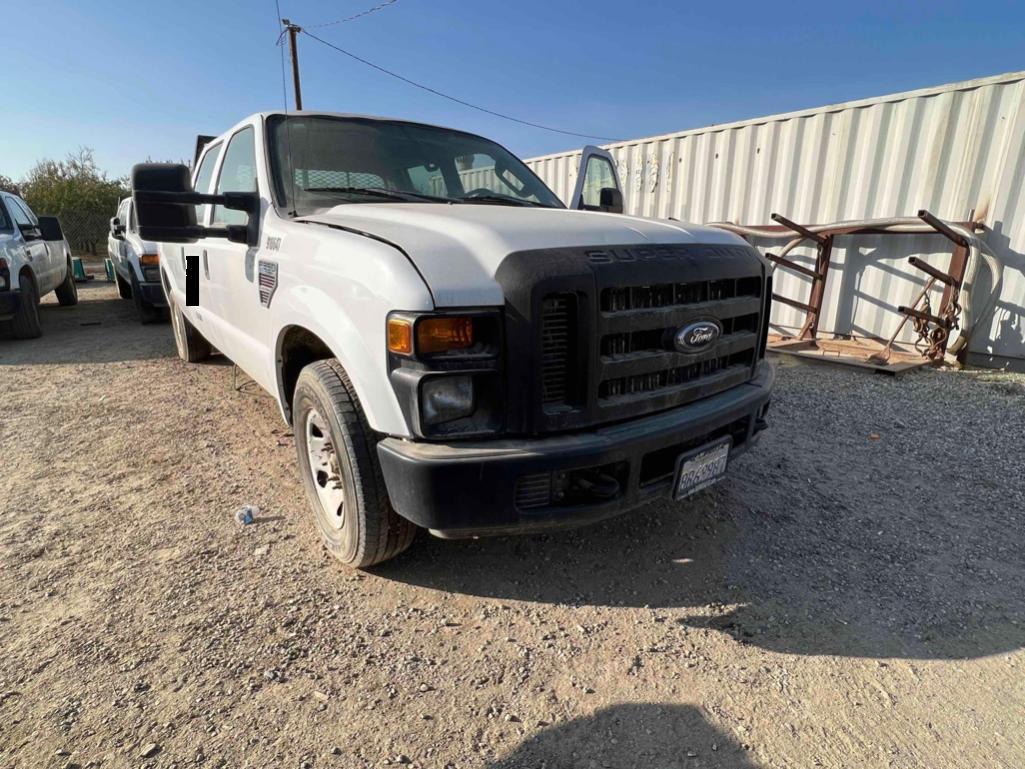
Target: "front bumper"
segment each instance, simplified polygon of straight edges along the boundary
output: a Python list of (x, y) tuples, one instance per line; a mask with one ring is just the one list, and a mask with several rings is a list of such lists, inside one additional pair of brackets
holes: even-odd
[[(479, 441), (443, 444), (384, 438), (377, 448), (391, 504), (400, 515), (444, 538), (458, 538), (515, 533), (588, 523), (621, 514), (651, 499), (670, 496), (676, 457), (691, 449), (729, 434), (733, 440), (731, 459), (751, 445), (763, 428), (775, 372), (770, 363), (762, 363), (755, 379), (711, 397), (654, 415), (590, 431), (535, 439)], [(538, 507), (534, 495), (527, 510), (522, 503), (527, 499), (521, 480), (536, 487), (538, 479), (549, 473), (588, 480), (590, 471), (607, 469), (619, 478), (618, 489), (609, 497), (607, 487), (602, 495), (573, 494), (571, 502), (554, 500)]]
[(19, 291), (0, 291), (0, 321), (5, 321), (14, 317), (20, 305), (21, 299), (21, 295)]
[(167, 303), (163, 287), (158, 281), (154, 283), (142, 283), (138, 284), (141, 296), (144, 301), (149, 304), (156, 307), (166, 307)]

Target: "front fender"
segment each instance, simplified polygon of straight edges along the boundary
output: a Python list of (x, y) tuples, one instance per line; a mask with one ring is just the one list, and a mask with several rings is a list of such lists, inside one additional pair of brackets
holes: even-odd
[[(372, 323), (380, 326), (380, 335), (368, 331), (366, 318), (362, 318), (357, 322), (341, 304), (323, 290), (309, 286), (300, 286), (274, 297), (274, 303), (279, 304), (278, 315), (283, 324), (278, 332), (275, 344), (275, 376), (279, 406), (286, 421), (291, 421), (282, 373), (282, 346), (287, 333), (296, 326), (313, 334), (323, 341), (348, 374), (369, 424), (376, 431), (397, 437), (412, 437), (388, 378), (386, 349), (384, 343), (385, 311)], [(330, 325), (322, 319), (330, 319)]]

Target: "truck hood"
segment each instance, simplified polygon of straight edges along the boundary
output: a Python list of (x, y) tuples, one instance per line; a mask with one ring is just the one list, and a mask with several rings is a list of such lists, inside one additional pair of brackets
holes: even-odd
[(504, 295), (494, 276), (506, 255), (522, 250), (582, 246), (622, 246), (657, 243), (670, 244), (745, 244), (740, 238), (721, 229), (598, 212), (476, 204), (389, 203), (385, 204), (344, 204), (320, 213), (299, 217), (298, 222), (313, 223), (362, 233), (391, 242), (405, 252), (427, 282), (437, 307), (503, 305)]

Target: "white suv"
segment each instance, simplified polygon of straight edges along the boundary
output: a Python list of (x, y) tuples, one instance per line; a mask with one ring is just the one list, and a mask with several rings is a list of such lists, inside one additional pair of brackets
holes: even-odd
[(15, 337), (25, 339), (41, 336), (39, 309), (40, 298), (51, 291), (55, 291), (59, 304), (66, 307), (78, 303), (77, 287), (74, 281), (70, 250), (56, 217), (37, 217), (24, 200), (12, 193), (0, 192), (0, 327), (10, 331)]
[(108, 253), (113, 265), (120, 298), (133, 300), (141, 322), (149, 323), (164, 319), (164, 309), (167, 305), (160, 279), (158, 245), (140, 238), (133, 204), (130, 197), (120, 202), (116, 216), (111, 219), (108, 237)]

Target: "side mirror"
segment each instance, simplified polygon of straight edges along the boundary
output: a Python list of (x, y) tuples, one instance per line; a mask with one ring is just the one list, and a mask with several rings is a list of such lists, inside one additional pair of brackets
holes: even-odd
[(119, 240), (123, 240), (125, 231), (125, 226), (120, 221), (119, 217), (113, 217), (110, 221), (110, 233), (113, 238)]
[(612, 213), (622, 214), (624, 210), (624, 206), (622, 193), (619, 189), (612, 187), (606, 187), (600, 189), (599, 210)]
[(65, 240), (59, 220), (56, 217), (48, 216), (38, 216), (40, 232), (43, 240), (52, 242)]
[(19, 223), (18, 226), (20, 233), (25, 241), (32, 241), (42, 239), (42, 234), (39, 228), (35, 224), (29, 223)]
[[(138, 226), (138, 234), (144, 240), (169, 243), (193, 243), (202, 238), (223, 237), (230, 241), (254, 246), (258, 244), (260, 200), (257, 192), (233, 192), (216, 195), (195, 192), (192, 188), (188, 166), (175, 164), (145, 163), (135, 165), (132, 170), (132, 194)], [(196, 223), (195, 205), (217, 204), (229, 209), (245, 211), (248, 215), (248, 224), (222, 227), (204, 227)]]

